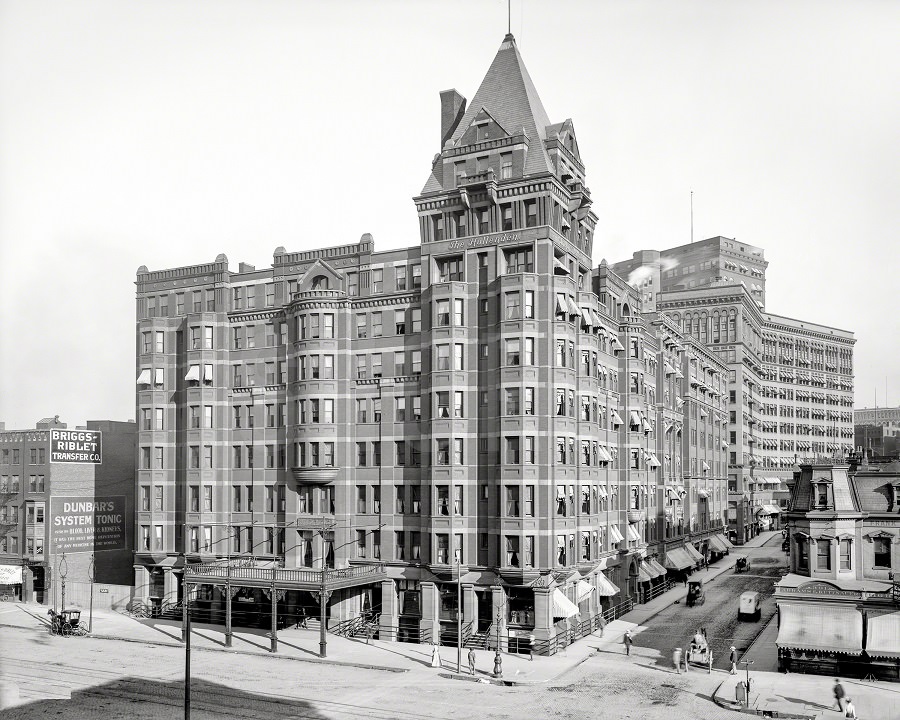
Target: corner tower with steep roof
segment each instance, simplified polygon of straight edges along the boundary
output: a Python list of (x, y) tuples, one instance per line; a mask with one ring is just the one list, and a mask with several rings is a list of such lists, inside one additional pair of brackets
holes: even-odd
[(549, 228), (558, 260), (568, 255), (573, 262), (565, 264), (574, 276), (576, 263), (584, 271), (590, 269), (594, 229), (597, 219), (591, 209), (590, 193), (585, 183), (585, 172), (571, 119), (551, 123), (512, 35), (507, 33), (471, 104), (454, 89), (441, 92), (441, 149), (433, 161), (430, 174), (420, 195), (415, 198), (420, 220), (420, 237), (423, 245), (461, 239), (460, 246), (475, 247), (486, 243), (476, 240), (492, 234), (542, 227)]

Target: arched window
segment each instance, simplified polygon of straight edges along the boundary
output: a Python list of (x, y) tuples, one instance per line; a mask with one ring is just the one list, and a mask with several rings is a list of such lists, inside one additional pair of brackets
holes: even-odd
[(329, 281), (327, 277), (323, 275), (319, 275), (314, 277), (312, 281), (312, 290), (325, 290), (329, 289)]

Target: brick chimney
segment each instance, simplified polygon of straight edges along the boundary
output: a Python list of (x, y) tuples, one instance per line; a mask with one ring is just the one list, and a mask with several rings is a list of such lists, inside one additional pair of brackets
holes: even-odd
[(466, 106), (466, 99), (454, 89), (440, 91), (441, 105), (441, 149), (453, 134), (465, 112)]

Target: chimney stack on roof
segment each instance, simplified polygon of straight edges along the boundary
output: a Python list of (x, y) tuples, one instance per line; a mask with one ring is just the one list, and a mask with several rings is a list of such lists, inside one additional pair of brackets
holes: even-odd
[(440, 91), (441, 105), (441, 148), (443, 148), (445, 143), (450, 139), (456, 129), (466, 110), (466, 98), (464, 97), (454, 89)]

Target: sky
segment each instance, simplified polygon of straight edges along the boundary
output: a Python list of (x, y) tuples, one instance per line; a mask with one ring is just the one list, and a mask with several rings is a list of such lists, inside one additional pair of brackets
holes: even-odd
[[(440, 142), (440, 90), (454, 88), (471, 100), (508, 30), (506, 0), (193, 0), (0, 1), (0, 418), (9, 430), (30, 428), (42, 417), (57, 415), (71, 427), (89, 420), (135, 418), (135, 272), (142, 264), (154, 270), (208, 262), (225, 252), (234, 270), (241, 261), (268, 268), (276, 246), (297, 251), (355, 242), (368, 231), (379, 250), (417, 245), (419, 228), (412, 198), (422, 190)], [(722, 235), (765, 248), (768, 311), (855, 332), (856, 407), (900, 403), (898, 283), (898, 199), (900, 195), (900, 4), (894, 0), (655, 0), (511, 0), (510, 27), (552, 123), (572, 118), (597, 215), (593, 262), (624, 260), (638, 249), (663, 249), (691, 241), (691, 190), (694, 240)]]

